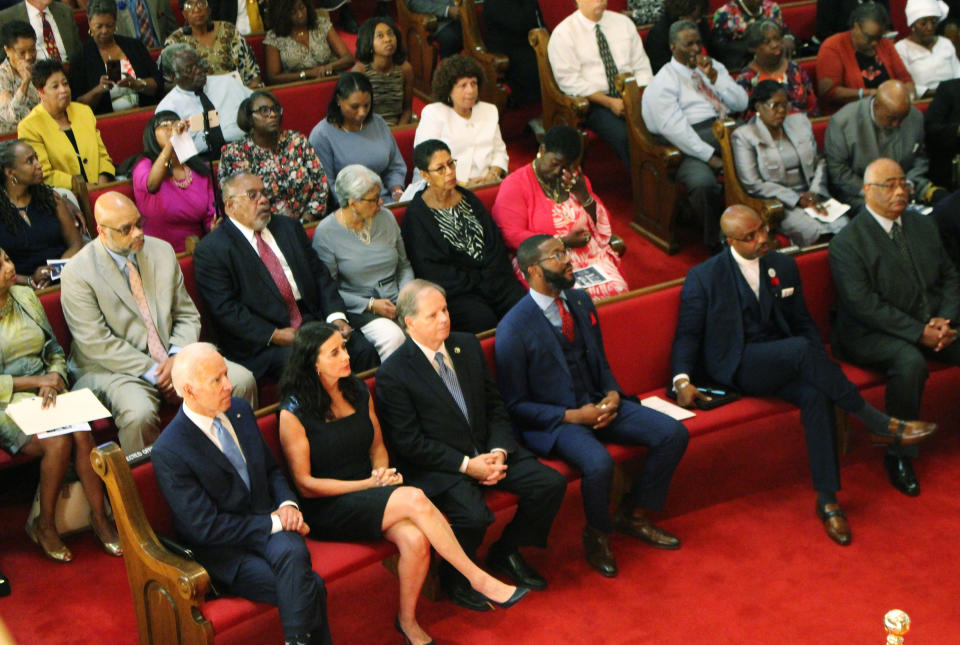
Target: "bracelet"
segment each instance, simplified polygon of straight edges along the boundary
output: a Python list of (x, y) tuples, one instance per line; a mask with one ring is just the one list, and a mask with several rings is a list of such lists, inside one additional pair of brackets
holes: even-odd
[(373, 311), (373, 306), (375, 301), (375, 297), (371, 297), (368, 302), (366, 309), (366, 311), (371, 312)]

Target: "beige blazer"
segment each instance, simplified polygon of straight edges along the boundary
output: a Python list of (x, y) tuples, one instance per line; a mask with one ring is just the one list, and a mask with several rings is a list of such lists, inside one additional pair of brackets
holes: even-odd
[[(149, 371), (155, 363), (148, 353), (146, 327), (125, 276), (98, 238), (89, 243), (65, 265), (61, 278), (61, 306), (72, 335), (72, 342), (68, 368), (75, 379), (88, 372), (119, 373), (139, 377)], [(142, 250), (135, 254), (150, 311), (160, 337), (167, 349), (174, 345), (181, 347), (198, 340), (200, 332), (200, 314), (185, 288), (182, 274), (173, 247), (165, 241), (147, 236)]]

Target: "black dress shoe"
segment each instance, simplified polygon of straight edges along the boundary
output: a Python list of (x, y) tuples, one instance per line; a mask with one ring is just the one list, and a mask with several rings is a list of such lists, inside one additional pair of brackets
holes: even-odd
[(547, 586), (546, 580), (536, 571), (527, 564), (517, 549), (510, 551), (502, 552), (495, 548), (491, 548), (487, 560), (487, 565), (491, 570), (508, 576), (516, 585), (526, 587), (533, 590), (544, 590)]
[(467, 585), (459, 584), (443, 590), (456, 605), (475, 611), (489, 611), (491, 607), (487, 598)]
[(610, 548), (608, 535), (587, 525), (584, 530), (582, 538), (588, 564), (602, 575), (611, 578), (617, 576), (618, 570), (614, 557)]
[(896, 489), (909, 496), (918, 496), (920, 493), (920, 486), (913, 469), (911, 458), (897, 455), (887, 454), (884, 458), (884, 463), (890, 482)]
[(9, 596), (11, 592), (10, 582), (6, 575), (0, 572), (0, 597)]

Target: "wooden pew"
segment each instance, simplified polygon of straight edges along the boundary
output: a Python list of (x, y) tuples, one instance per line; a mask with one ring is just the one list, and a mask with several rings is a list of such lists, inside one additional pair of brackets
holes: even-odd
[(528, 39), (536, 54), (541, 89), (542, 113), (541, 119), (543, 131), (547, 131), (552, 127), (559, 124), (565, 124), (577, 129), (585, 138), (585, 118), (590, 106), (587, 98), (570, 96), (561, 91), (557, 84), (549, 61), (548, 54), (549, 33), (543, 27), (529, 31)]
[(622, 75), (616, 81), (624, 102), (630, 153), (633, 216), (630, 226), (658, 247), (671, 255), (680, 248), (676, 238), (675, 223), (679, 198), (679, 187), (675, 178), (677, 168), (684, 157), (677, 148), (659, 143), (647, 129), (642, 117), (641, 106), (644, 88), (637, 86), (634, 77)]

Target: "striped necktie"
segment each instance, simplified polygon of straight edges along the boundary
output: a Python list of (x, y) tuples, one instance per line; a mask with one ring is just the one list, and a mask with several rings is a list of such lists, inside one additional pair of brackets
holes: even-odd
[(442, 352), (437, 351), (434, 360), (437, 365), (439, 374), (442, 380), (457, 404), (464, 416), (469, 422), (469, 416), (464, 397), (455, 373), (447, 365)]
[(164, 362), (168, 355), (154, 322), (147, 302), (141, 276), (135, 264), (129, 258), (126, 263), (129, 285), (146, 328), (147, 334), (147, 347), (151, 358), (158, 363)]
[(153, 29), (147, 9), (145, 5), (145, 0), (132, 0), (135, 4), (135, 13), (137, 22), (137, 26), (141, 40), (147, 48), (155, 48), (159, 47), (159, 43)]
[(243, 481), (249, 491), (250, 489), (249, 472), (244, 458), (240, 449), (237, 443), (219, 419), (215, 417), (213, 423), (223, 454), (235, 469)]

